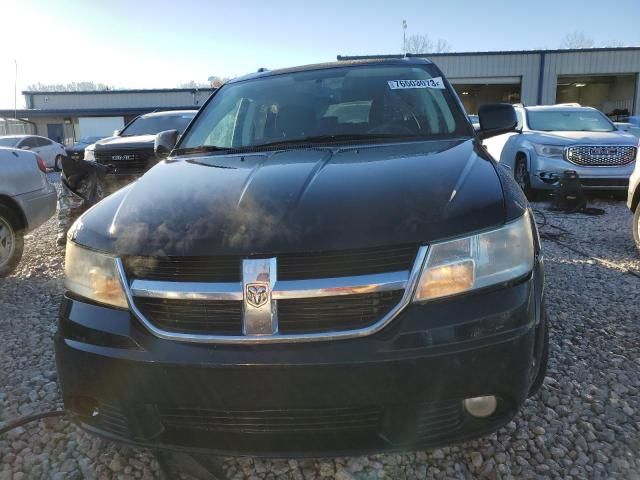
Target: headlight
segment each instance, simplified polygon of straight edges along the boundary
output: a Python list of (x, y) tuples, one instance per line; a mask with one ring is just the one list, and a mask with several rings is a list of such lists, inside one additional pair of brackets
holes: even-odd
[(66, 246), (65, 271), (65, 288), (71, 292), (99, 303), (127, 309), (127, 300), (121, 284), (119, 278), (114, 257), (83, 248), (69, 240)]
[(554, 158), (563, 158), (564, 154), (564, 147), (561, 146), (532, 143), (533, 146), (537, 154), (542, 156)]
[(430, 248), (414, 296), (414, 301), (424, 301), (458, 294), (522, 277), (532, 270), (534, 262), (534, 253), (533, 236), (529, 213), (527, 212), (520, 218), (498, 229), (455, 240), (434, 244)]
[(89, 161), (95, 161), (95, 145), (91, 145), (87, 147), (86, 147), (84, 151), (84, 160)]

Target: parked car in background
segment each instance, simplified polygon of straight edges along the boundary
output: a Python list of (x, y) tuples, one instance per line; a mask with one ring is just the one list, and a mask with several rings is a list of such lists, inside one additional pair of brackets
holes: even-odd
[(114, 132), (114, 136), (102, 139), (84, 149), (84, 159), (88, 161), (95, 161), (102, 164), (115, 166), (113, 172), (107, 175), (107, 183), (111, 184), (108, 189), (113, 191), (141, 175), (158, 162), (154, 150), (154, 141), (157, 133), (169, 130), (174, 130), (180, 135), (185, 129), (198, 110), (180, 110), (149, 113), (138, 117), (133, 120), (120, 132)]
[(634, 241), (638, 249), (640, 249), (640, 162), (636, 162), (634, 170), (630, 177), (628, 194), (627, 197), (627, 205), (633, 214), (632, 231)]
[(0, 148), (0, 278), (9, 275), (17, 266), (22, 255), (23, 247), (23, 235), (39, 226), (56, 212), (56, 189), (47, 181), (45, 161), (35, 153), (17, 149)]
[(59, 169), (61, 160), (66, 154), (64, 146), (45, 137), (34, 135), (10, 135), (0, 137), (0, 147), (6, 147), (32, 151), (44, 159), (47, 168)]
[(84, 137), (79, 140), (73, 144), (65, 147), (66, 152), (69, 157), (75, 160), (80, 160), (84, 159), (84, 154), (86, 147), (95, 143), (100, 140), (107, 138), (104, 136), (95, 136), (91, 137)]
[(66, 252), (65, 291), (55, 343), (58, 371), (66, 411), (81, 427), (112, 439), (145, 446), (273, 456), (328, 455), (430, 447), (485, 435), (508, 423), (543, 382), (547, 360), (548, 334), (543, 297), (543, 271), (536, 225), (526, 199), (511, 176), (479, 146), (479, 139), (514, 129), (517, 120), (511, 105), (483, 105), (478, 114), (492, 128), (474, 132), (455, 92), (436, 65), (420, 57), (325, 64), (261, 72), (227, 82), (213, 94), (179, 140), (175, 130), (161, 132), (156, 139), (156, 155), (166, 158), (136, 181), (91, 208), (70, 228)]
[(530, 199), (540, 190), (551, 190), (557, 187), (562, 173), (567, 170), (577, 171), (583, 189), (626, 191), (638, 154), (638, 138), (617, 128), (604, 114), (594, 108), (569, 105), (552, 105), (554, 106), (515, 107), (518, 118), (518, 131), (487, 140), (483, 143), (490, 153), (512, 172), (515, 180)]

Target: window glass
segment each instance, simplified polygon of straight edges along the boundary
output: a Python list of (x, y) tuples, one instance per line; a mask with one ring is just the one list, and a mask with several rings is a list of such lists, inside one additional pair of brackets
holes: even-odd
[(432, 73), (431, 66), (375, 65), (302, 71), (228, 84), (212, 99), (182, 142), (180, 148), (207, 146), (227, 148), (253, 147), (272, 143), (347, 135), (393, 136), (421, 138), (435, 138), (470, 135), (464, 116), (450, 91)]
[(43, 138), (35, 137), (34, 140), (37, 147), (39, 147), (48, 146), (52, 144), (51, 140)]
[(36, 137), (27, 137), (22, 140), (22, 141), (19, 146), (21, 148), (25, 147), (32, 148), (39, 146)]
[(530, 129), (541, 131), (585, 131), (606, 132), (615, 130), (614, 126), (604, 115), (597, 111), (585, 109), (578, 109), (574, 110), (528, 110), (527, 116)]
[(139, 117), (122, 130), (119, 136), (147, 135), (151, 134), (154, 135), (160, 132), (168, 130), (177, 130), (180, 134), (184, 131), (186, 127), (196, 114), (195, 113), (171, 114), (163, 115), (143, 116)]
[(19, 140), (18, 138), (12, 137), (6, 137), (4, 138), (0, 138), (0, 147), (15, 147)]

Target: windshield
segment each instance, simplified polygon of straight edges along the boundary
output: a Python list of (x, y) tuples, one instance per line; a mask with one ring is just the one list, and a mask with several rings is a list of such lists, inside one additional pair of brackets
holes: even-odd
[(455, 98), (445, 86), (437, 71), (430, 66), (375, 65), (304, 71), (228, 84), (215, 96), (184, 138), (179, 150), (202, 148), (253, 148), (283, 143), (390, 138), (435, 138), (470, 135), (462, 112)]
[(11, 137), (6, 137), (4, 138), (0, 138), (0, 147), (12, 147), (16, 145), (20, 139), (19, 138)]
[(579, 131), (608, 132), (616, 129), (604, 115), (597, 111), (584, 109), (582, 110), (528, 111), (527, 115), (529, 126), (531, 130), (546, 131)]
[(126, 136), (156, 134), (163, 131), (170, 130), (176, 130), (181, 134), (188, 124), (195, 115), (195, 113), (178, 114), (156, 115), (145, 117), (139, 117), (133, 121), (121, 132), (120, 136)]
[(94, 137), (85, 137), (78, 140), (78, 143), (87, 144), (92, 144), (105, 137), (96, 136), (92, 136)]

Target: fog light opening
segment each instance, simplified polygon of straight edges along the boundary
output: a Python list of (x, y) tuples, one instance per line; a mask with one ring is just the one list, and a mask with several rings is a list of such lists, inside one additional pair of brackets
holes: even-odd
[(492, 395), (484, 396), (468, 398), (463, 401), (464, 409), (472, 416), (478, 418), (485, 418), (490, 416), (497, 410), (497, 398)]

